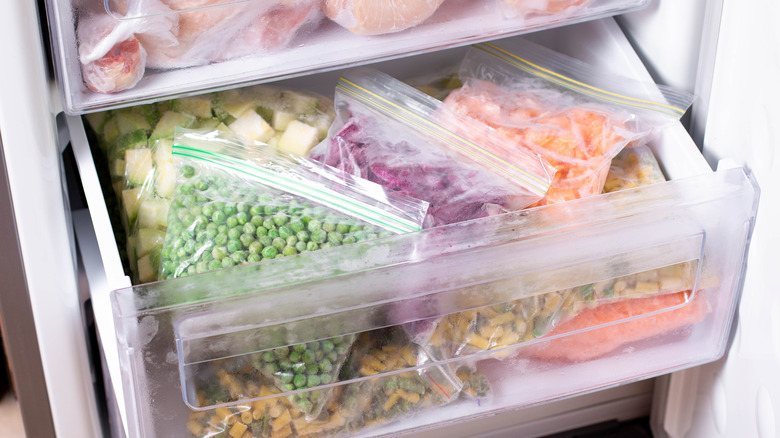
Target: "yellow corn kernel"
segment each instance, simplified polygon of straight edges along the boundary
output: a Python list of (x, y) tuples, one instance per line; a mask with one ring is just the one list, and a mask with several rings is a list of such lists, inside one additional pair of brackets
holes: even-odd
[(399, 394), (399, 396), (402, 398), (412, 403), (418, 403), (420, 400), (420, 395), (417, 393), (412, 393), (399, 389), (395, 391)]
[(284, 438), (290, 436), (292, 433), (292, 429), (290, 424), (285, 425), (285, 426), (278, 430), (272, 430), (271, 433), (271, 438)]
[(252, 412), (252, 417), (254, 421), (259, 420), (263, 417), (264, 413), (264, 410), (254, 409)]
[(396, 393), (398, 392), (393, 392), (389, 397), (387, 401), (384, 403), (383, 408), (386, 411), (390, 410), (400, 398), (400, 394)]
[(485, 317), (490, 318), (497, 316), (500, 313), (491, 307), (485, 307), (480, 309), (479, 308), (479, 312), (483, 314)]
[(369, 376), (378, 374), (378, 372), (373, 369), (365, 367), (360, 367), (358, 371), (363, 376)]
[(662, 277), (660, 281), (661, 285), (661, 290), (666, 291), (679, 291), (686, 290), (690, 288), (682, 278), (676, 277)]
[(244, 434), (240, 437), (243, 438), (253, 438), (252, 432), (249, 430), (248, 430), (244, 432)]
[(235, 424), (238, 420), (238, 418), (234, 415), (232, 415), (226, 418), (226, 424), (231, 425)]
[(614, 289), (615, 295), (619, 296), (623, 296), (624, 295), (627, 288), (627, 284), (624, 280), (620, 279), (622, 280), (617, 280), (614, 285)]
[(273, 418), (277, 418), (281, 416), (284, 410), (285, 411), (286, 410), (284, 406), (280, 403), (276, 403), (276, 404), (271, 405), (269, 411), (269, 415)]
[(489, 349), (490, 344), (488, 340), (476, 334), (471, 334), (466, 340), (467, 344), (483, 350)]
[(657, 282), (638, 282), (635, 288), (637, 293), (654, 293), (660, 291), (660, 284)]
[(241, 422), (248, 424), (252, 422), (253, 421), (253, 417), (252, 412), (247, 410), (241, 413)]
[(284, 409), (282, 413), (271, 422), (271, 426), (272, 430), (279, 430), (290, 423), (292, 419), (289, 410)]
[(202, 426), (196, 421), (191, 420), (187, 422), (187, 428), (193, 436), (200, 436), (201, 434)]
[(364, 367), (371, 368), (380, 371), (384, 369), (385, 365), (378, 359), (371, 355), (365, 355), (361, 360), (361, 365)]
[(431, 345), (436, 347), (441, 346), (442, 342), (446, 339), (445, 332), (446, 330), (444, 324), (439, 324), (433, 332), (429, 341)]
[(386, 360), (387, 356), (388, 355), (384, 352), (380, 350), (376, 350), (372, 351), (371, 355), (380, 361), (383, 362)]
[(223, 419), (217, 415), (212, 415), (209, 420), (209, 424), (213, 427), (215, 427), (219, 425), (223, 422)]
[(493, 326), (497, 326), (502, 325), (513, 320), (515, 316), (513, 312), (507, 312), (500, 314), (489, 319), (489, 324)]
[(219, 407), (215, 409), (215, 413), (219, 416), (221, 420), (224, 420), (233, 414), (225, 407)]
[(416, 365), (416, 359), (411, 350), (408, 346), (404, 346), (401, 351), (401, 354), (407, 365), (413, 366)]
[(503, 328), (500, 326), (497, 327), (493, 326), (484, 326), (479, 329), (479, 335), (484, 338), (490, 341), (499, 337), (503, 335)]
[(507, 332), (501, 339), (500, 337), (499, 343), (503, 346), (507, 346), (512, 345), (516, 343), (520, 340), (520, 334), (516, 332)]
[(553, 311), (558, 308), (562, 300), (561, 294), (556, 293), (546, 294), (544, 304), (544, 308), (549, 311)]
[(260, 397), (264, 397), (270, 395), (277, 394), (279, 390), (275, 390), (266, 386), (262, 386), (259, 395)]
[(338, 412), (334, 412), (330, 417), (326, 423), (325, 426), (326, 429), (331, 429), (335, 428), (340, 427), (344, 424), (344, 417)]
[(385, 345), (387, 346), (382, 346), (381, 350), (387, 353), (394, 353), (398, 352), (398, 347), (394, 345)]
[(246, 425), (240, 422), (236, 422), (230, 430), (228, 434), (235, 438), (240, 438), (247, 429)]

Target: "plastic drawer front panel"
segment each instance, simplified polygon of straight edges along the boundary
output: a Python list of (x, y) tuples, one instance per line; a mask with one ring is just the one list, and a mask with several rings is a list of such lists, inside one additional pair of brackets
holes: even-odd
[(723, 354), (742, 279), (744, 260), (759, 193), (753, 179), (742, 169), (732, 169), (555, 205), (200, 275), (117, 290), (111, 294), (133, 436), (211, 436), (267, 433), (271, 436), (335, 434), (381, 435), (452, 423), (592, 391), (713, 361)]
[[(137, 0), (119, 1), (81, 0), (59, 1), (49, 0), (47, 5), (58, 79), (66, 113), (76, 114), (152, 101), (184, 94), (303, 75), (356, 64), (383, 60), (594, 19), (640, 8), (648, 4), (648, 0), (553, 0), (528, 3), (511, 0), (434, 0), (401, 2), (310, 0), (281, 1), (251, 0)], [(392, 19), (373, 23), (375, 15)], [(388, 4), (390, 10), (373, 11)]]

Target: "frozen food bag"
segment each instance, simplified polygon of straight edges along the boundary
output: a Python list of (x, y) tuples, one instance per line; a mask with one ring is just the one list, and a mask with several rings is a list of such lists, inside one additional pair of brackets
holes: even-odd
[(554, 15), (565, 17), (576, 13), (587, 7), (594, 0), (499, 0), (507, 16), (524, 20), (532, 20), (538, 17), (547, 17)]
[[(395, 326), (360, 334), (355, 343), (349, 360), (342, 372), (343, 381), (355, 380), (344, 388), (343, 396), (345, 412), (349, 413), (345, 418), (347, 427), (352, 430), (361, 430), (370, 426), (377, 426), (411, 417), (426, 409), (442, 406), (457, 399), (464, 384), (450, 365), (440, 365), (423, 368), (415, 368), (432, 361), (418, 346), (412, 344), (400, 327)], [(474, 381), (473, 372), (462, 372), (461, 376)], [(487, 393), (487, 389), (480, 385), (483, 397)]]
[(341, 26), (356, 34), (365, 35), (377, 35), (401, 31), (420, 24), (434, 14), (444, 0), (323, 0), (322, 9), (326, 16)]
[[(418, 325), (413, 333), (415, 341), (438, 360), (467, 356), (484, 351), (495, 351), (492, 357), (501, 358), (516, 354), (515, 346), (540, 338), (560, 335), (577, 330), (595, 329), (606, 322), (616, 322), (678, 305), (686, 304), (685, 297), (695, 285), (697, 263), (685, 262), (588, 284), (565, 290), (543, 293), (512, 301), (450, 314), (440, 318), (431, 319), (426, 326)], [(524, 347), (521, 351), (542, 358), (542, 349), (552, 358), (552, 352), (566, 349), (557, 345), (575, 345), (576, 341), (550, 341), (554, 347)], [(585, 348), (589, 353), (572, 353), (566, 357), (596, 357), (616, 347), (611, 341), (599, 349)], [(490, 295), (490, 286), (474, 287), (473, 294)], [(666, 324), (669, 327), (659, 327), (658, 334), (678, 326)], [(605, 316), (601, 322), (596, 319), (600, 315), (610, 315), (611, 321)], [(468, 294), (457, 297), (468, 303)], [(632, 339), (627, 336), (616, 337), (626, 342)], [(698, 309), (690, 315), (700, 315)], [(582, 339), (590, 339), (586, 333)]]
[(420, 230), (427, 207), (426, 202), (386, 190), (368, 181), (352, 177), (337, 170), (261, 143), (246, 143), (236, 136), (220, 131), (193, 131), (178, 128), (172, 149), (176, 169), (176, 186), (167, 221), (167, 230), (161, 256), (160, 279), (172, 278), (337, 246), (398, 233)]
[(109, 171), (111, 184), (121, 206), (119, 217), (123, 223), (121, 232), (127, 237), (127, 257), (134, 284), (149, 282), (158, 279), (159, 256), (167, 225), (167, 210), (173, 196), (176, 175), (171, 154), (175, 127), (229, 131), (245, 139), (265, 141), (286, 151), (303, 155), (327, 135), (327, 130), (333, 118), (332, 100), (310, 92), (263, 85), (198, 96), (185, 97), (159, 103), (85, 115), (85, 118), (97, 137), (98, 144), (105, 154), (96, 154), (96, 158), (107, 158), (102, 166)]
[(608, 174), (604, 185), (603, 192), (606, 193), (633, 188), (665, 181), (666, 180), (652, 151), (647, 145), (643, 145), (629, 148), (623, 150), (612, 160)]
[(113, 93), (134, 87), (142, 78), (147, 69), (168, 69), (188, 67), (223, 61), (249, 55), (257, 55), (287, 46), (296, 35), (315, 28), (322, 17), (318, 0), (289, 0), (226, 2), (222, 0), (111, 0), (104, 3), (97, 0), (79, 0), (77, 34), (83, 79), (88, 88), (101, 93)]
[(589, 196), (601, 193), (611, 161), (624, 147), (641, 144), (647, 141), (655, 131), (679, 119), (693, 100), (690, 94), (667, 87), (614, 76), (583, 63), (527, 41), (518, 40), (501, 45), (481, 44), (471, 47), (461, 66), (459, 77), (464, 83), (463, 87), (450, 93), (444, 102), (448, 108), (490, 126), (513, 141), (517, 148), (527, 149), (543, 156), (557, 169), (553, 182), (544, 199), (533, 205), (537, 206)]
[(412, 86), (418, 90), (438, 100), (442, 101), (454, 90), (459, 88), (463, 85), (458, 76), (458, 65), (452, 65), (435, 72), (428, 74), (404, 79), (404, 82)]
[(430, 205), (424, 226), (429, 227), (453, 223), (519, 209), (539, 200), (544, 195), (552, 178), (552, 167), (535, 153), (518, 148), (489, 128), (448, 111), (441, 103), (407, 85), (373, 69), (362, 68), (348, 72), (338, 82), (335, 98), (337, 115), (326, 139), (311, 151), (312, 158), (356, 176), (375, 182), (390, 190), (427, 201)]
[(176, 17), (169, 14), (170, 10), (161, 0), (135, 0), (124, 9), (127, 16), (148, 15), (142, 18), (120, 20), (114, 16), (107, 14), (102, 2), (98, 0), (78, 0), (74, 5), (79, 14), (76, 27), (80, 62), (82, 66), (82, 77), (87, 87), (93, 91), (101, 93), (113, 93), (134, 87), (144, 75), (147, 64), (147, 52), (137, 37), (142, 34), (153, 36), (162, 44), (171, 45), (176, 44), (175, 35)]

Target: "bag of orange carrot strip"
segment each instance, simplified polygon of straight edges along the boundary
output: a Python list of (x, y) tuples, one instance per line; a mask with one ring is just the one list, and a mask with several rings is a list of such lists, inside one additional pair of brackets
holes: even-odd
[(444, 102), (447, 107), (461, 114), (466, 114), (489, 125), (514, 141), (518, 148), (528, 149), (541, 155), (558, 170), (545, 197), (532, 206), (538, 206), (600, 194), (612, 160), (624, 147), (646, 143), (654, 132), (680, 119), (694, 98), (691, 94), (668, 87), (617, 76), (528, 41), (515, 40), (496, 44), (479, 44), (470, 48), (458, 73), (464, 85), (448, 95)]

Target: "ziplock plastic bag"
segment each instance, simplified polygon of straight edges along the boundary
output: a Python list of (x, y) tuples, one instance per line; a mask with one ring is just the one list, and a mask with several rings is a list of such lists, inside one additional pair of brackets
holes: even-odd
[(427, 206), (425, 202), (385, 190), (375, 184), (353, 177), (298, 156), (287, 154), (271, 146), (256, 143), (246, 146), (238, 138), (221, 131), (194, 131), (177, 128), (172, 151), (177, 170), (175, 194), (169, 210), (167, 231), (163, 248), (160, 279), (172, 278), (351, 243), (386, 235), (420, 230)]
[(167, 212), (174, 194), (176, 173), (171, 152), (175, 128), (214, 129), (231, 132), (242, 139), (262, 141), (284, 150), (302, 155), (326, 136), (333, 117), (333, 103), (329, 98), (303, 90), (286, 89), (265, 85), (260, 85), (197, 96), (185, 97), (158, 103), (90, 114), (85, 117), (97, 136), (99, 145), (104, 152), (108, 162), (101, 166), (109, 171), (114, 191), (121, 204), (121, 211), (116, 216), (122, 218), (123, 230), (116, 230), (127, 237), (127, 257), (134, 284), (155, 281), (158, 277), (160, 251), (167, 227)]
[(651, 150), (648, 146), (643, 145), (626, 149), (620, 152), (611, 162), (610, 169), (605, 182), (603, 192), (606, 193), (633, 188), (665, 181), (665, 178), (656, 159)]
[(80, 0), (76, 5), (78, 12), (77, 36), (79, 47), (79, 58), (82, 65), (82, 77), (87, 87), (96, 92), (105, 93), (117, 92), (134, 87), (144, 75), (147, 64), (148, 53), (137, 37), (140, 33), (152, 36), (162, 44), (171, 46), (176, 44), (175, 32), (176, 16), (167, 13), (171, 10), (160, 0), (136, 0), (131, 3), (126, 11), (129, 16), (149, 14), (146, 18), (120, 20), (106, 13), (100, 0)]
[(373, 181), (391, 190), (429, 202), (430, 206), (424, 226), (429, 227), (458, 222), (522, 208), (540, 199), (548, 189), (552, 173), (551, 167), (535, 153), (516, 148), (504, 138), (488, 128), (449, 111), (437, 101), (407, 85), (375, 70), (363, 68), (349, 71), (338, 82), (335, 97), (337, 115), (326, 139), (311, 151), (312, 158), (351, 174)]
[(77, 6), (79, 13), (77, 32), (83, 80), (90, 90), (102, 93), (113, 93), (134, 87), (144, 75), (146, 68), (169, 69), (202, 65), (270, 51), (284, 47), (299, 33), (309, 27), (314, 28), (322, 18), (318, 0), (304, 0), (244, 1), (225, 4), (225, 0), (112, 0), (106, 4), (111, 6), (109, 15), (100, 0), (80, 0)]
[(574, 13), (588, 6), (594, 0), (496, 0), (501, 2), (507, 16), (522, 19), (529, 19), (538, 16), (544, 16), (555, 15), (566, 16)]
[[(641, 309), (646, 309), (647, 305), (642, 303), (648, 300), (666, 303), (680, 301), (675, 296), (694, 287), (696, 265), (690, 261), (662, 268), (583, 285), (579, 287), (536, 295), (504, 303), (481, 307), (462, 312), (453, 313), (440, 318), (433, 318), (414, 325), (406, 326), (414, 341), (439, 360), (468, 355), (482, 351), (497, 350), (493, 357), (502, 358), (514, 350), (501, 350), (548, 335), (562, 332), (557, 328), (569, 324), (577, 324), (578, 329), (586, 329), (597, 325), (592, 317), (586, 318), (592, 325), (575, 322), (580, 314), (589, 309), (592, 313), (615, 305), (631, 309), (633, 304), (618, 304), (636, 301), (637, 310), (632, 314), (621, 315), (619, 311), (610, 314), (613, 320), (641, 315)], [(476, 287), (474, 293), (483, 296), (490, 293), (489, 288)]]
[[(377, 376), (368, 380), (356, 381), (346, 386), (344, 390), (344, 412), (349, 413), (346, 426), (353, 430), (360, 430), (368, 426), (382, 425), (414, 415), (423, 410), (444, 405), (457, 399), (464, 384), (447, 365), (438, 366), (415, 370), (413, 368), (430, 362), (430, 358), (416, 345), (412, 344), (398, 326), (362, 333), (355, 342), (350, 359), (342, 372), (343, 380), (347, 380)], [(473, 379), (473, 372), (460, 374), (466, 378)], [(481, 388), (483, 397), (487, 389)]]
[(464, 83), (463, 87), (450, 93), (443, 103), (458, 114), (468, 115), (496, 129), (514, 142), (516, 147), (530, 150), (546, 158), (557, 170), (553, 183), (544, 199), (534, 205), (544, 205), (593, 195), (601, 193), (612, 158), (625, 147), (646, 142), (654, 131), (679, 119), (693, 99), (690, 94), (662, 86), (609, 75), (583, 63), (527, 41), (515, 40), (507, 50), (492, 44), (480, 44), (470, 48), (460, 70), (459, 77)]
[(324, 0), (322, 8), (326, 16), (341, 26), (356, 34), (365, 35), (375, 35), (396, 32), (415, 26), (421, 23), (434, 14), (444, 0)]

